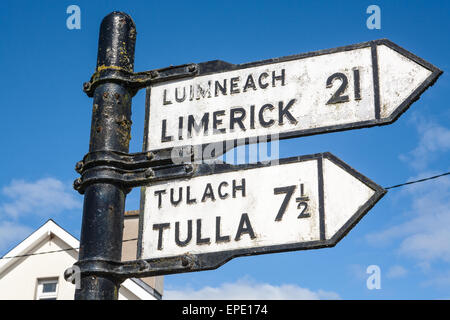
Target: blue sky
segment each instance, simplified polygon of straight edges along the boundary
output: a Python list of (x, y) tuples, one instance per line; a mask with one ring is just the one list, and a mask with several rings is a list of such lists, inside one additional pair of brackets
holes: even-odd
[[(0, 255), (8, 250), (50, 217), (77, 237), (80, 233), (82, 198), (72, 188), (72, 181), (78, 177), (73, 165), (88, 151), (92, 101), (82, 91), (82, 83), (88, 80), (95, 69), (99, 26), (104, 16), (116, 9), (132, 15), (138, 30), (135, 60), (135, 72), (181, 64), (219, 59), (233, 63), (242, 63), (346, 45), (382, 38), (387, 38), (440, 68), (444, 73), (403, 116), (391, 125), (280, 141), (280, 158), (329, 151), (383, 187), (450, 171), (450, 113), (447, 96), (450, 89), (449, 62), (450, 3), (445, 1), (409, 1), (140, 1), (1, 1), (0, 6), (2, 76), (0, 80), (2, 91), (0, 136), (2, 150), (0, 177)], [(450, 177), (442, 178), (390, 191), (335, 248), (237, 258), (216, 270), (167, 276), (165, 280), (166, 297), (282, 298), (401, 299), (450, 299)], [(142, 151), (145, 91), (141, 90), (133, 100), (133, 122), (130, 152)], [(81, 30), (70, 30), (66, 27), (67, 7), (74, 4), (81, 8)], [(381, 30), (368, 30), (366, 8), (374, 3), (381, 8)], [(366, 268), (375, 264), (381, 269), (381, 289), (368, 290)], [(127, 198), (127, 210), (138, 209), (140, 191), (136, 189)]]

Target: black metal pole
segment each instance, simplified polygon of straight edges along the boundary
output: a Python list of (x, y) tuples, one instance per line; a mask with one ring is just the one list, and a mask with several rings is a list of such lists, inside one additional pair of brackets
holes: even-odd
[[(110, 262), (120, 262), (121, 256), (123, 233), (123, 220), (126, 195), (128, 191), (122, 184), (113, 181), (107, 182), (98, 182), (86, 187), (85, 193), (78, 264), (89, 263), (92, 269)], [(94, 97), (89, 152), (104, 151), (116, 151), (128, 153), (131, 127), (131, 103), (133, 94), (123, 83), (109, 81), (98, 85), (95, 89)], [(100, 29), (96, 75), (105, 70), (116, 70), (120, 72), (133, 72), (134, 66), (134, 51), (136, 36), (135, 22), (128, 15), (120, 12), (113, 12), (103, 19)], [(102, 300), (117, 299), (121, 280), (110, 276), (106, 273), (82, 273), (80, 287), (75, 293), (75, 300)]]

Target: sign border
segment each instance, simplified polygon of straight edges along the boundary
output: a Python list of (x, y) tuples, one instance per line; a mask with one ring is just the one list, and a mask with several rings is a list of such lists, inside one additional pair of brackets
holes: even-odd
[[(374, 89), (374, 98), (375, 120), (360, 121), (344, 124), (285, 132), (278, 135), (278, 140), (282, 140), (291, 138), (356, 129), (369, 128), (369, 127), (387, 125), (393, 123), (410, 107), (412, 103), (418, 100), (423, 92), (435, 83), (443, 71), (421, 58), (417, 56), (387, 39), (380, 39), (351, 45), (298, 54), (276, 58), (241, 64), (233, 64), (218, 60), (209, 61), (198, 64), (198, 72), (194, 77), (220, 73), (277, 63), (295, 60), (299, 60), (311, 57), (354, 50), (371, 47)], [(376, 47), (380, 45), (385, 45), (395, 51), (432, 72), (400, 105), (399, 104), (388, 118), (380, 118), (380, 102), (379, 81), (378, 58)], [(197, 144), (191, 146), (204, 148), (209, 145), (215, 145), (224, 153), (214, 154), (215, 158), (237, 146), (250, 144), (255, 142), (262, 135), (257, 135), (251, 137), (239, 139), (231, 139), (220, 142)], [(144, 136), (143, 151), (153, 151), (161, 149), (156, 149), (148, 150), (148, 129), (150, 117), (150, 102), (151, 86), (146, 89), (145, 113)], [(267, 138), (267, 142), (271, 141), (270, 134)], [(168, 147), (163, 149), (176, 148), (183, 148), (181, 147)]]
[[(293, 251), (312, 249), (316, 249), (335, 246), (366, 214), (388, 191), (371, 180), (355, 170), (338, 158), (329, 152), (325, 152), (309, 155), (279, 159), (279, 165), (308, 161), (313, 160), (317, 160), (318, 170), (320, 238), (320, 240), (259, 247), (229, 250), (215, 252), (203, 253), (164, 257), (154, 258), (142, 259), (142, 242), (144, 211), (145, 193), (145, 187), (141, 187), (141, 196), (137, 250), (137, 259), (151, 262), (155, 259), (161, 260), (166, 259), (182, 259), (187, 255), (197, 262), (192, 268), (174, 271), (174, 273), (216, 269), (227, 262), (236, 257)], [(326, 214), (324, 206), (324, 188), (323, 165), (323, 159), (327, 159), (375, 191), (371, 198), (359, 208), (345, 224), (335, 233), (331, 239), (325, 240), (325, 218)], [(224, 164), (211, 164), (203, 163), (197, 165), (197, 169), (192, 177), (239, 171), (266, 167), (270, 167), (270, 163), (260, 163), (236, 165)]]

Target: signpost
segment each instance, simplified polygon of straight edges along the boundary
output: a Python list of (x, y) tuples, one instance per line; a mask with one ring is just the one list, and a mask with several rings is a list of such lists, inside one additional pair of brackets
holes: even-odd
[[(78, 267), (67, 271), (66, 278), (81, 278), (80, 288), (75, 293), (75, 299), (117, 299), (120, 283), (129, 278), (213, 269), (238, 256), (335, 246), (384, 194), (385, 190), (329, 153), (324, 153), (277, 160), (266, 164), (231, 165), (215, 162), (193, 162), (191, 157), (180, 159), (178, 148), (201, 146), (202, 152), (209, 146), (223, 146), (206, 155), (208, 160), (239, 144), (287, 138), (388, 124), (396, 120), (443, 72), (388, 40), (379, 40), (333, 49), (238, 65), (217, 61), (186, 65), (133, 73), (136, 30), (133, 20), (122, 12), (113, 12), (103, 19), (100, 29), (97, 68), (90, 81), (84, 84), (84, 92), (94, 98), (89, 152), (75, 167), (82, 176), (74, 181), (74, 188), (85, 195)], [(143, 185), (141, 207), (138, 260), (121, 262), (125, 199), (128, 191)], [(128, 154), (131, 125), (131, 100), (138, 90), (147, 88), (146, 116), (143, 153)], [(81, 277), (71, 277), (70, 271), (79, 270)]]
[(214, 61), (198, 64), (198, 76), (157, 83), (148, 88), (147, 107), (148, 123), (145, 142), (149, 150), (235, 141), (242, 140), (246, 143), (257, 142), (260, 136), (281, 139), (388, 124), (396, 120), (442, 73), (439, 69), (388, 40), (383, 39), (348, 46), (238, 65), (229, 64), (221, 61)]
[(202, 261), (200, 270), (215, 268), (232, 258), (237, 256), (326, 247), (334, 246), (368, 211), (385, 193), (385, 190), (348, 166), (330, 153), (281, 159), (277, 165), (270, 164), (233, 165), (223, 164), (199, 164), (191, 178), (157, 182), (146, 188), (141, 221), (139, 259), (148, 259), (181, 257), (187, 254)]

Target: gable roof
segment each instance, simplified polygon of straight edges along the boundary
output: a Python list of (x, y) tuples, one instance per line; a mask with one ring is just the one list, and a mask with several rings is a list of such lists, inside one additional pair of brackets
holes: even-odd
[[(0, 274), (6, 270), (12, 265), (17, 262), (17, 257), (26, 256), (33, 250), (33, 248), (50, 235), (54, 235), (64, 242), (67, 246), (73, 249), (77, 254), (79, 247), (79, 240), (64, 229), (51, 219), (50, 219), (41, 226), (11, 250), (4, 255), (0, 260)], [(139, 279), (132, 278), (124, 281), (121, 286), (130, 291), (140, 299), (144, 300), (154, 298), (161, 299), (161, 295), (155, 290)], [(62, 249), (66, 252), (72, 249)]]
[(21, 242), (15, 247), (4, 255), (0, 261), (0, 274), (11, 265), (15, 263), (15, 259), (12, 258), (15, 257), (26, 255), (39, 243), (47, 237), (53, 234), (60, 239), (66, 244), (77, 252), (78, 252), (79, 242), (78, 240), (64, 229), (57, 224), (51, 219), (50, 219), (40, 227)]

